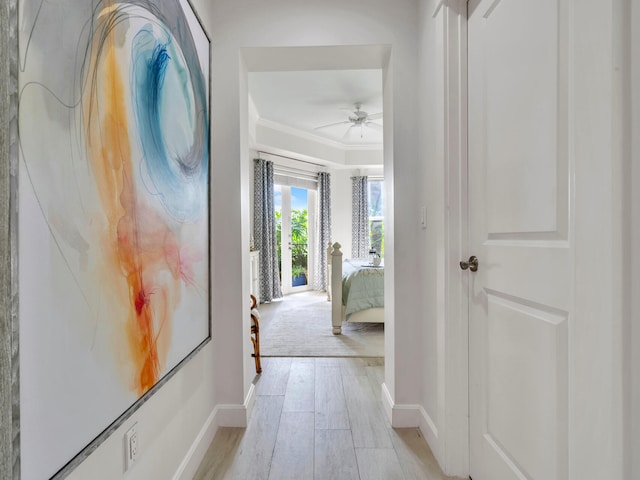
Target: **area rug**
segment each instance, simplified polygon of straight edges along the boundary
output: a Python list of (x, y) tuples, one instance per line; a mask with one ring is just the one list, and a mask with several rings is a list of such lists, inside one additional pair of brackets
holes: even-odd
[(333, 335), (331, 323), (331, 303), (326, 300), (326, 295), (316, 292), (288, 296), (282, 301), (260, 306), (261, 318), (261, 355), (267, 357), (384, 357), (384, 325), (380, 323), (353, 323), (343, 322), (341, 335)]

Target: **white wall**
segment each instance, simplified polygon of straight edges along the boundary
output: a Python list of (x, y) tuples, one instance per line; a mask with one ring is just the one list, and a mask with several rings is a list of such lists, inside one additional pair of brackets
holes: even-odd
[(332, 228), (331, 242), (339, 242), (342, 246), (343, 258), (351, 258), (351, 216), (352, 212), (351, 203), (351, 172), (346, 170), (330, 170), (331, 178), (332, 210), (331, 212)]
[(640, 478), (640, 324), (638, 320), (640, 316), (640, 256), (634, 254), (640, 243), (640, 5), (636, 2), (629, 2), (631, 11), (629, 16), (630, 34), (630, 58), (631, 62), (630, 81), (631, 107), (631, 148), (629, 157), (631, 174), (629, 186), (631, 194), (627, 198), (630, 203), (629, 212), (631, 216), (630, 241), (626, 252), (632, 260), (630, 267), (631, 277), (631, 283), (627, 290), (631, 303), (631, 309), (628, 315), (627, 319), (630, 338), (627, 344), (628, 352), (627, 379), (629, 383), (628, 408), (627, 413), (631, 420), (628, 424), (629, 431), (626, 438), (628, 443), (626, 448), (627, 464), (627, 478)]
[[(225, 228), (216, 238), (217, 249), (225, 254), (216, 263), (216, 284), (225, 281), (223, 289), (215, 293), (216, 308), (226, 319), (240, 318), (245, 308), (239, 298), (240, 292), (248, 290), (248, 265), (242, 254), (236, 255), (238, 244), (243, 248), (249, 236), (248, 200), (238, 198), (239, 190), (248, 180), (244, 165), (248, 162), (248, 146), (243, 145), (240, 130), (246, 127), (246, 109), (243, 104), (246, 93), (239, 86), (247, 70), (240, 60), (243, 47), (354, 45), (390, 45), (392, 49), (389, 76), (385, 83), (392, 99), (393, 121), (389, 124), (385, 115), (385, 129), (394, 134), (392, 143), (385, 140), (385, 179), (390, 168), (398, 187), (394, 199), (397, 211), (402, 211), (389, 227), (386, 247), (399, 253), (395, 257), (395, 270), (403, 272), (400, 281), (390, 287), (395, 294), (395, 309), (391, 303), (389, 327), (397, 319), (395, 345), (399, 345), (400, 367), (394, 367), (393, 354), (387, 360), (387, 377), (395, 402), (416, 404), (421, 394), (420, 375), (416, 376), (421, 364), (422, 347), (414, 332), (420, 329), (420, 319), (415, 314), (415, 299), (422, 295), (422, 279), (414, 261), (414, 252), (418, 250), (419, 212), (413, 196), (421, 187), (421, 182), (415, 173), (419, 161), (416, 94), (417, 90), (417, 3), (412, 0), (390, 2), (383, 0), (346, 2), (338, 0), (302, 4), (293, 0), (280, 0), (267, 3), (256, 0), (220, 0), (212, 3), (212, 34), (214, 38), (213, 72), (214, 198), (214, 221)], [(247, 352), (239, 352), (242, 329), (229, 325), (226, 363), (236, 372)], [(234, 384), (225, 389), (232, 404), (241, 401), (245, 387)], [(392, 233), (394, 228), (402, 233), (393, 246)], [(249, 384), (250, 376), (245, 372), (244, 386)], [(393, 267), (388, 267), (389, 277), (393, 280)], [(393, 257), (393, 252), (388, 252), (387, 262)]]
[(444, 209), (444, 79), (443, 40), (444, 8), (434, 17), (438, 1), (420, 1), (421, 32), (419, 61), (421, 82), (424, 88), (420, 95), (421, 118), (420, 153), (423, 166), (421, 176), (425, 179), (424, 188), (420, 191), (419, 204), (427, 206), (427, 228), (421, 231), (422, 247), (418, 260), (426, 276), (422, 307), (424, 314), (420, 337), (425, 358), (425, 364), (422, 374), (421, 404), (430, 420), (429, 428), (424, 432), (437, 458), (442, 462), (445, 445), (439, 433), (443, 431), (444, 412), (439, 403), (439, 399), (444, 394), (439, 363), (441, 359), (438, 343), (444, 317), (444, 298), (442, 288), (445, 284), (442, 262), (444, 255), (445, 226)]
[(433, 0), (421, 0), (419, 13), (420, 27), (419, 75), (421, 87), (418, 98), (420, 103), (420, 178), (424, 179), (424, 185), (415, 201), (426, 207), (427, 226), (420, 233), (421, 252), (417, 259), (418, 267), (425, 272), (425, 282), (421, 305), (424, 312), (419, 336), (426, 363), (422, 371), (421, 413), (420, 426), (437, 459), (447, 474), (461, 476), (468, 476), (468, 397), (467, 393), (468, 357), (467, 293), (457, 264), (466, 253), (466, 192), (463, 180), (466, 174), (466, 132), (459, 128), (465, 121), (466, 106), (464, 72), (456, 66), (467, 61), (462, 47), (466, 44), (466, 2), (462, 0), (443, 3)]
[[(385, 331), (386, 358), (385, 383), (389, 393), (388, 403), (394, 407), (394, 422), (417, 424), (424, 393), (424, 366), (428, 364), (427, 347), (435, 343), (423, 326), (430, 313), (422, 301), (426, 293), (420, 262), (416, 262), (428, 247), (420, 223), (420, 205), (426, 204), (425, 177), (421, 164), (427, 160), (418, 150), (419, 138), (426, 133), (419, 125), (418, 93), (422, 87), (418, 80), (418, 2), (410, 0), (390, 2), (382, 0), (345, 2), (341, 0), (331, 0), (312, 4), (286, 0), (265, 3), (257, 0), (241, 2), (227, 0), (214, 2), (214, 17), (217, 21), (214, 63), (219, 69), (212, 80), (224, 94), (224, 99), (213, 107), (224, 123), (221, 141), (214, 154), (230, 163), (222, 167), (225, 185), (218, 185), (218, 195), (223, 198), (234, 193), (239, 182), (245, 181), (234, 161), (243, 157), (238, 151), (239, 133), (231, 127), (242, 125), (238, 95), (245, 95), (235, 87), (243, 73), (236, 68), (242, 47), (266, 47), (346, 45), (391, 45), (391, 56), (383, 77), (385, 121), (384, 174), (387, 186), (386, 271), (385, 277), (387, 324)], [(226, 207), (224, 211), (216, 211), (218, 220), (234, 230), (234, 236), (245, 227), (241, 225), (242, 211)], [(351, 229), (337, 226), (350, 223), (347, 209), (337, 212), (334, 207), (334, 239)], [(230, 258), (219, 267), (226, 272), (236, 270), (239, 264)], [(243, 283), (236, 276), (227, 278), (229, 288), (239, 289)], [(226, 250), (238, 244), (230, 236), (220, 248)], [(229, 303), (222, 306), (224, 313), (231, 314), (239, 309)], [(402, 418), (403, 407), (410, 407), (410, 418)], [(336, 177), (336, 181), (344, 183), (348, 179)]]

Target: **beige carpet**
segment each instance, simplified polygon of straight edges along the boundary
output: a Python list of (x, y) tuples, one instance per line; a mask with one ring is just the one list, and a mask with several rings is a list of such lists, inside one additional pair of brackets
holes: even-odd
[(261, 317), (261, 355), (266, 357), (270, 356), (317, 357), (384, 357), (384, 325), (379, 323), (353, 323), (343, 322), (342, 335), (332, 335), (330, 304), (326, 299), (326, 294), (322, 292), (306, 292), (287, 296), (282, 300), (259, 306)]

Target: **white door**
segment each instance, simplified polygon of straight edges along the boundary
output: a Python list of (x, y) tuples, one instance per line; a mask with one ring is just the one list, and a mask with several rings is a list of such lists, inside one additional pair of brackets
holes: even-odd
[(572, 249), (569, 236), (571, 164), (568, 160), (567, 6), (564, 0), (473, 0), (468, 3), (469, 161), (469, 253), (479, 258), (478, 272), (469, 273), (470, 297), (470, 469), (472, 480), (566, 480), (568, 476), (568, 321), (572, 313), (573, 280)]
[(315, 219), (315, 191), (301, 187), (285, 185), (274, 185), (274, 205), (276, 212), (276, 221), (278, 233), (278, 243), (280, 258), (281, 287), (283, 294), (294, 293), (311, 289), (313, 248), (315, 235), (314, 223)]

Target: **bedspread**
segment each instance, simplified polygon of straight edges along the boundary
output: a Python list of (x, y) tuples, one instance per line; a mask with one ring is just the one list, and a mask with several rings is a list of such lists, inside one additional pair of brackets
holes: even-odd
[(343, 304), (345, 307), (345, 315), (347, 319), (351, 313), (371, 308), (384, 306), (384, 269), (382, 265), (376, 267), (369, 265), (367, 260), (353, 259), (343, 261), (342, 281), (343, 295)]

